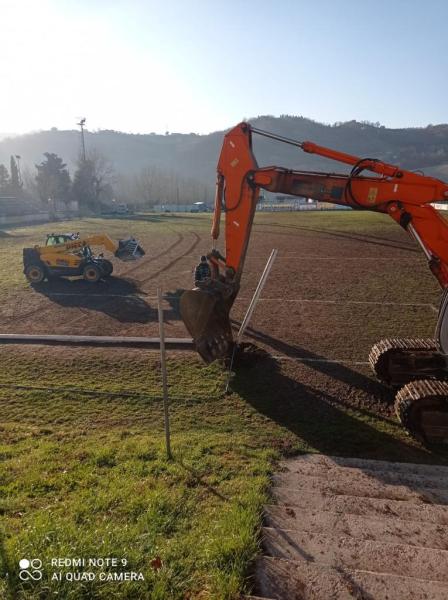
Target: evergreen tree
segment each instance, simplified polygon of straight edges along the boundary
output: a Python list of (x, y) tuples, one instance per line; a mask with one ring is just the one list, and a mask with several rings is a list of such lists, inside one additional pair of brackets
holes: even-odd
[(71, 180), (66, 165), (60, 157), (53, 153), (44, 153), (45, 159), (41, 164), (36, 165), (37, 173), (36, 177), (37, 189), (42, 202), (46, 203), (50, 198), (54, 202), (58, 200), (67, 203), (70, 201), (70, 194)]
[(4, 196), (9, 194), (10, 192), (10, 180), (9, 173), (5, 165), (1, 164), (0, 165), (0, 195)]

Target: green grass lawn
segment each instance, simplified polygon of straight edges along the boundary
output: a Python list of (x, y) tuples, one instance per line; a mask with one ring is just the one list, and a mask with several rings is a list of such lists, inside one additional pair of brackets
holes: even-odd
[[(52, 352), (15, 355), (11, 350), (1, 350), (4, 367), (0, 380), (0, 400), (2, 406), (1, 443), (0, 513), (2, 520), (2, 598), (138, 598), (235, 597), (246, 581), (248, 563), (257, 551), (256, 530), (274, 450), (258, 444), (252, 422), (261, 419), (236, 396), (223, 401), (223, 373), (219, 367), (204, 367), (195, 358), (170, 360), (169, 380), (172, 399), (173, 462), (165, 459), (162, 404), (157, 359), (149, 353), (116, 353), (105, 358), (103, 352), (83, 351), (78, 363), (76, 353), (70, 350), (65, 358)], [(127, 559), (129, 570), (142, 571), (146, 581), (122, 583), (62, 583), (49, 581), (49, 569), (44, 568), (44, 579), (38, 583), (22, 583), (17, 577), (17, 562), (24, 557), (39, 557), (46, 566), (53, 557), (107, 557)], [(13, 389), (15, 383), (32, 386), (37, 381), (51, 390)], [(74, 386), (99, 390), (96, 394), (60, 390)], [(151, 568), (151, 562), (160, 557), (163, 563), (160, 569)], [(127, 390), (125, 398), (106, 393)]]
[[(302, 451), (320, 451), (432, 462), (441, 461), (412, 442), (394, 422), (363, 411), (349, 410), (318, 399), (311, 405), (299, 395), (293, 406), (286, 392), (280, 389), (278, 377), (288, 378), (287, 368), (273, 378), (262, 363), (239, 372), (232, 384), (234, 393), (224, 396), (225, 374), (218, 365), (206, 367), (196, 359), (173, 355), (169, 362), (173, 462), (165, 458), (159, 367), (156, 355), (148, 352), (51, 350), (27, 352), (3, 348), (0, 352), (3, 367), (0, 377), (0, 401), (2, 408), (0, 459), (0, 508), (2, 536), (0, 597), (13, 599), (78, 598), (180, 599), (189, 598), (238, 598), (241, 591), (250, 587), (250, 564), (257, 552), (262, 504), (266, 502), (269, 476), (277, 457)], [(114, 557), (128, 561), (127, 570), (142, 572), (145, 580), (125, 583), (51, 581), (50, 560), (57, 557)], [(39, 557), (45, 565), (41, 582), (23, 582), (18, 579), (17, 561), (25, 557)]]
[[(268, 499), (269, 477), (279, 457), (304, 451), (418, 462), (447, 463), (447, 454), (433, 454), (409, 438), (393, 418), (344, 405), (322, 385), (298, 382), (291, 363), (272, 364), (270, 358), (240, 370), (232, 380), (232, 394), (224, 395), (226, 374), (218, 364), (207, 367), (192, 355), (169, 354), (173, 460), (168, 462), (165, 455), (159, 364), (157, 354), (149, 352), (2, 346), (0, 350), (1, 369), (0, 374), (0, 598), (5, 600), (84, 599), (236, 599), (251, 586), (251, 563), (258, 550), (262, 506)], [(106, 231), (116, 238), (127, 231), (137, 236), (209, 229), (210, 215), (189, 215), (182, 217), (148, 217), (133, 221), (94, 219), (60, 225), (60, 230)], [(73, 582), (51, 580), (50, 559), (111, 557), (127, 560), (126, 570), (143, 573), (144, 581), (124, 582), (93, 581)], [(293, 216), (286, 214), (257, 215), (257, 222), (289, 224), (293, 218), (310, 227), (377, 233), (390, 225), (381, 216), (349, 213)], [(0, 239), (1, 294), (27, 285), (15, 261), (21, 262), (21, 248), (41, 239), (51, 226), (13, 229)], [(43, 562), (43, 579), (35, 583), (18, 579), (18, 561), (23, 558), (40, 558)]]

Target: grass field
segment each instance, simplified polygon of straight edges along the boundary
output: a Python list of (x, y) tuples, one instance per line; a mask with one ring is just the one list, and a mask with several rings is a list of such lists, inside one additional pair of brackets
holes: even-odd
[[(268, 248), (279, 247), (279, 262), (249, 331), (249, 339), (268, 350), (255, 364), (239, 369), (231, 381), (231, 394), (224, 395), (226, 374), (219, 365), (204, 366), (194, 354), (169, 353), (169, 373), (174, 461), (165, 459), (160, 373), (157, 353), (139, 351), (0, 346), (2, 369), (0, 373), (0, 516), (1, 522), (0, 597), (8, 599), (84, 598), (113, 599), (235, 599), (250, 588), (251, 561), (257, 553), (262, 507), (269, 495), (269, 477), (279, 457), (305, 451), (429, 463), (448, 463), (448, 454), (430, 452), (409, 438), (395, 420), (387, 391), (373, 381), (364, 365), (298, 361), (294, 360), (345, 357), (364, 359), (367, 346), (385, 330), (405, 335), (416, 327), (420, 335), (430, 335), (436, 313), (423, 307), (437, 302), (438, 292), (422, 260), (396, 225), (374, 214), (284, 214), (258, 215), (242, 296), (250, 296)], [(62, 230), (105, 231), (118, 238), (127, 232), (141, 238), (149, 257), (164, 247), (168, 252), (157, 261), (140, 267), (140, 291), (150, 298), (159, 283), (166, 290), (188, 285), (192, 256), (208, 247), (209, 216), (147, 217), (135, 221), (95, 220), (63, 224)], [(31, 245), (49, 231), (49, 225), (8, 230), (0, 238), (2, 328), (9, 330), (29, 327), (24, 315), (40, 297), (24, 282), (20, 264), (22, 246)], [(52, 571), (80, 570), (50, 567), (51, 558), (113, 557), (127, 560), (126, 571), (142, 572), (145, 581), (52, 581)], [(52, 305), (46, 297), (40, 323), (49, 332), (76, 322), (62, 320), (71, 309), (70, 319), (80, 319), (87, 332), (111, 322), (119, 333), (130, 327), (97, 305), (88, 307)], [(17, 561), (24, 558), (43, 560), (42, 581), (20, 581)], [(288, 297), (306, 303), (273, 309), (269, 299), (282, 295), (289, 284)], [(155, 331), (154, 317), (133, 325), (132, 333)], [(374, 299), (379, 305), (349, 305), (350, 301)], [(319, 301), (334, 300), (323, 316)], [(174, 314), (167, 325), (177, 331), (180, 326)], [(392, 314), (401, 300), (403, 304), (401, 317)], [(235, 309), (235, 320), (240, 319), (245, 303)], [(330, 315), (333, 329), (323, 326)], [(289, 277), (284, 276), (283, 264), (288, 264)], [(298, 281), (296, 290), (286, 279)], [(384, 302), (393, 302), (386, 312)]]

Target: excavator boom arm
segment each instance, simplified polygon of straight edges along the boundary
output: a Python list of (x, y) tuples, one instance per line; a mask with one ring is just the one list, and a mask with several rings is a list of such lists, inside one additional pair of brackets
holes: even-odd
[[(444, 290), (436, 331), (436, 340), (418, 339), (383, 339), (371, 349), (369, 361), (379, 379), (386, 384), (401, 387), (396, 396), (395, 407), (400, 420), (410, 433), (422, 441), (439, 443), (447, 438), (448, 356), (448, 221), (431, 204), (448, 200), (448, 185), (442, 181), (370, 158), (362, 159), (308, 142), (301, 142), (256, 129), (243, 122), (225, 136), (219, 160), (212, 238), (217, 242), (221, 213), (225, 211), (225, 257), (214, 249), (208, 256), (214, 267), (210, 282), (182, 294), (180, 306), (182, 317), (195, 342), (197, 350), (207, 363), (219, 358), (229, 358), (232, 366), (236, 350), (230, 323), (230, 310), (238, 292), (258, 197), (261, 189), (313, 199), (319, 201), (387, 214), (412, 236), (424, 252), (430, 268)], [(290, 144), (308, 152), (352, 166), (350, 175), (292, 170), (274, 166), (259, 168), (252, 151), (252, 133)]]
[[(214, 245), (220, 234), (221, 213), (225, 218), (225, 257), (214, 249), (208, 256), (214, 268), (211, 282), (203, 288), (185, 292), (180, 301), (181, 315), (196, 344), (197, 350), (207, 362), (226, 356), (232, 351), (233, 341), (229, 316), (230, 310), (238, 293), (257, 203), (261, 189), (289, 194), (341, 205), (388, 214), (412, 235), (424, 252), (430, 267), (442, 287), (448, 287), (448, 223), (430, 203), (448, 201), (448, 185), (440, 180), (409, 171), (371, 158), (364, 159), (317, 145), (312, 142), (301, 142), (254, 128), (242, 122), (225, 135), (218, 163), (214, 218), (211, 233)], [(305, 151), (352, 166), (350, 174), (323, 173), (292, 170), (274, 166), (259, 168), (252, 149), (252, 133), (294, 145)]]
[[(428, 258), (431, 268), (443, 287), (448, 286), (448, 223), (430, 204), (448, 200), (448, 185), (440, 180), (409, 171), (372, 159), (363, 159), (323, 147), (310, 142), (296, 142), (302, 149), (355, 167), (350, 175), (341, 174), (298, 171), (276, 167), (259, 168), (252, 151), (252, 132), (266, 134), (261, 130), (253, 129), (248, 123), (242, 123), (226, 134), (218, 164), (218, 180), (212, 236), (215, 240), (219, 234), (218, 223), (222, 206), (225, 210), (226, 266), (234, 268), (238, 281), (241, 275), (260, 189), (309, 198), (319, 201), (389, 214), (393, 219), (410, 232), (420, 245)], [(374, 176), (360, 176), (363, 171), (374, 172)], [(270, 133), (269, 137), (285, 139)]]

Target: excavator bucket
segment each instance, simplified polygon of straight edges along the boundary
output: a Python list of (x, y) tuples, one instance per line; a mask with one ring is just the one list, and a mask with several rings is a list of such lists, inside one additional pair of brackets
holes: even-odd
[(140, 258), (145, 255), (145, 251), (143, 249), (139, 244), (138, 241), (133, 238), (127, 238), (129, 239), (119, 240), (119, 246), (115, 253), (116, 257), (123, 261), (127, 261), (136, 260)]
[(180, 299), (180, 313), (183, 321), (188, 331), (193, 338), (197, 350), (206, 363), (210, 363), (219, 358), (225, 358), (231, 355), (233, 347), (233, 340), (229, 314), (233, 299), (225, 299), (219, 291), (214, 289), (204, 289), (194, 288), (183, 293)]

